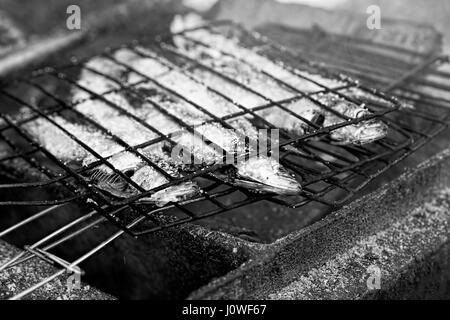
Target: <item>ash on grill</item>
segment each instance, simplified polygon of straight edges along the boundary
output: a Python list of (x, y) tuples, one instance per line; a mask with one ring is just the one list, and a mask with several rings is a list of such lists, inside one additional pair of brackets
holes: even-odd
[[(422, 110), (422, 95), (401, 86), (401, 101), (364, 86), (344, 76), (333, 74), (320, 66), (309, 62), (302, 56), (273, 43), (260, 35), (245, 30), (229, 22), (212, 24), (156, 39), (153, 46), (145, 48), (136, 43), (112, 50), (86, 61), (77, 61), (58, 69), (49, 68), (35, 72), (27, 79), (16, 79), (0, 88), (5, 108), (12, 110), (24, 109), (20, 116), (1, 113), (0, 143), (9, 151), (0, 157), (0, 168), (16, 179), (26, 170), (32, 170), (37, 180), (0, 185), (2, 190), (12, 190), (40, 188), (56, 189), (63, 196), (57, 199), (17, 201), (2, 201), (0, 205), (42, 205), (50, 207), (0, 233), (0, 238), (32, 221), (51, 213), (68, 202), (77, 201), (90, 209), (90, 213), (75, 220), (29, 247), (21, 254), (0, 267), (0, 271), (37, 256), (63, 268), (60, 272), (17, 296), (25, 295), (77, 265), (126, 232), (134, 236), (139, 236), (189, 222), (196, 221), (264, 200), (280, 205), (298, 208), (315, 202), (335, 209), (356, 196), (368, 183), (434, 137), (446, 127), (447, 121), (441, 117), (444, 107), (435, 102), (424, 114)], [(180, 174), (163, 165), (164, 161), (142, 152), (147, 148), (172, 146), (178, 142), (173, 130), (182, 130), (181, 136), (201, 135), (226, 157), (233, 151), (207, 134), (209, 124), (247, 133), (248, 128), (280, 129), (280, 165), (293, 173), (302, 190), (281, 196), (279, 186), (257, 194), (251, 189), (260, 182), (241, 168), (235, 167), (232, 174), (250, 180), (252, 184), (227, 176), (226, 165), (208, 162), (208, 155), (203, 155), (201, 169), (195, 168)], [(121, 229), (75, 261), (68, 262), (51, 254), (49, 250), (107, 220)], [(144, 162), (146, 170), (161, 177), (157, 185), (143, 185), (135, 178), (136, 170), (129, 174), (115, 157), (124, 152), (129, 157)], [(429, 70), (447, 61), (442, 56), (422, 60), (414, 70), (403, 75), (386, 89), (398, 88), (418, 72)], [(194, 182), (196, 191), (188, 197), (175, 197), (175, 202), (155, 201), (156, 194)], [(108, 173), (108, 182), (120, 181), (122, 190), (134, 190), (125, 194), (92, 183), (86, 176), (105, 182), (99, 168)], [(154, 114), (138, 114), (132, 103), (150, 103)], [(38, 140), (33, 126), (37, 123), (49, 126)], [(59, 132), (64, 132), (64, 141), (45, 142)], [(170, 107), (178, 103), (191, 110), (184, 114)], [(159, 116), (163, 121), (146, 122), (144, 116), (152, 117)], [(294, 112), (304, 105), (311, 106), (304, 112)], [(89, 81), (82, 82), (84, 74), (90, 74)], [(92, 131), (80, 131), (78, 127), (90, 127)], [(70, 158), (79, 160), (77, 167), (70, 162)], [(201, 88), (201, 95), (195, 95), (196, 88)], [(93, 147), (93, 138), (101, 142)], [(190, 86), (177, 85), (180, 80)], [(69, 233), (65, 232), (73, 227), (79, 228)], [(109, 117), (102, 117), (102, 108)], [(133, 59), (141, 63), (133, 66)]]

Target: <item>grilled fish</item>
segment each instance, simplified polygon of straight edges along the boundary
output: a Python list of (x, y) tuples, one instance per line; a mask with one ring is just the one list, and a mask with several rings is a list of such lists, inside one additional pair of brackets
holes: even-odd
[[(219, 124), (212, 122), (212, 118), (193, 105), (202, 105), (210, 113), (221, 116), (232, 108), (236, 108), (233, 104), (212, 93), (200, 84), (193, 81), (178, 71), (172, 70), (154, 58), (145, 58), (123, 48), (115, 54), (115, 59), (150, 78), (157, 79), (158, 83), (142, 82), (142, 75), (130, 72), (119, 79), (121, 83), (139, 83), (132, 86), (134, 94), (127, 97), (116, 92), (105, 94), (105, 99), (149, 124), (164, 134), (168, 134), (176, 143), (183, 146), (185, 151), (195, 156), (197, 164), (208, 166), (222, 161), (222, 153), (208, 145), (187, 128), (194, 127), (199, 136), (203, 136), (230, 154), (235, 154), (239, 158), (245, 158), (246, 153), (251, 153), (252, 149), (247, 150), (243, 137), (247, 136), (251, 140), (257, 140), (258, 130), (245, 119), (237, 119), (229, 122), (240, 132), (233, 132)], [(271, 192), (282, 194), (298, 194), (301, 188), (296, 179), (273, 158), (260, 155), (237, 163), (235, 172), (223, 174), (216, 171), (216, 176), (235, 185), (247, 187), (254, 191)], [(105, 102), (88, 100), (79, 104), (75, 108), (106, 127), (110, 128), (111, 132), (128, 143), (135, 145), (152, 139), (149, 130), (129, 118), (121, 127), (113, 124), (121, 121), (122, 115)], [(167, 150), (167, 144), (162, 148), (172, 156), (166, 160), (186, 171), (185, 163), (173, 156), (172, 150)], [(89, 69), (94, 69), (106, 65), (98, 60), (90, 63)], [(107, 75), (112, 76), (121, 73), (114, 69)], [(170, 90), (177, 91), (177, 94), (169, 94)], [(184, 123), (178, 123), (174, 119), (181, 119)], [(75, 91), (72, 96), (80, 96)]]
[[(60, 116), (50, 116), (53, 121), (64, 128), (72, 135), (92, 149), (102, 157), (105, 157), (112, 166), (130, 178), (142, 190), (130, 185), (107, 165), (101, 164), (94, 166), (89, 171), (88, 179), (93, 185), (106, 192), (121, 198), (137, 195), (143, 190), (147, 191), (161, 186), (169, 182), (168, 178), (159, 171), (148, 165), (138, 156), (127, 151), (110, 137), (93, 128), (80, 124), (70, 122)], [(41, 118), (25, 123), (23, 128), (35, 138), (56, 157), (68, 164), (77, 163), (87, 166), (98, 160), (87, 150), (49, 121)], [(200, 190), (195, 182), (189, 181), (160, 190), (143, 199), (141, 199), (162, 206), (168, 203), (188, 199), (199, 194)], [(146, 155), (154, 162), (174, 177), (180, 177), (178, 170), (167, 162), (164, 154), (159, 154), (153, 150), (137, 149), (140, 153)]]
[[(357, 100), (361, 101), (363, 103), (368, 103), (380, 106), (384, 108), (393, 108), (395, 107), (394, 103), (386, 99), (361, 89), (357, 87), (353, 87), (342, 90), (342, 93), (351, 98)], [(415, 109), (415, 106), (403, 99), (398, 99), (399, 107), (401, 109), (408, 109), (412, 110)]]
[[(204, 82), (221, 91), (248, 108), (254, 108), (272, 102), (294, 99), (299, 93), (296, 89), (308, 94), (315, 92), (323, 91), (324, 87), (331, 88), (338, 88), (344, 86), (345, 82), (325, 77), (321, 75), (299, 70), (291, 71), (284, 68), (253, 50), (242, 47), (237, 39), (231, 39), (219, 33), (200, 29), (193, 31), (188, 31), (183, 35), (177, 35), (173, 37), (175, 45), (186, 56), (216, 70), (229, 79), (226, 79), (208, 70), (191, 63), (192, 72)], [(359, 105), (342, 99), (337, 99), (331, 94), (325, 94), (319, 101), (305, 98), (288, 104), (276, 103), (277, 107), (264, 109), (256, 113), (276, 126), (300, 135), (320, 126), (334, 125), (345, 122), (347, 117), (353, 119), (359, 116), (372, 114), (363, 104)], [(387, 133), (387, 126), (380, 120), (368, 120), (355, 125), (350, 125), (331, 131), (330, 138), (340, 144), (364, 144), (384, 138)], [(331, 112), (321, 106), (320, 102), (331, 103), (327, 105), (335, 111)], [(342, 112), (342, 117), (336, 116), (335, 112)], [(286, 112), (283, 107), (288, 108), (292, 113)]]

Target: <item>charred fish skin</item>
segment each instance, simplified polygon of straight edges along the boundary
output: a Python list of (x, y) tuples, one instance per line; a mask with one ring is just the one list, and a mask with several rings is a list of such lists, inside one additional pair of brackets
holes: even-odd
[(214, 175), (220, 179), (237, 186), (251, 191), (257, 193), (271, 193), (279, 195), (292, 196), (300, 194), (302, 190), (301, 185), (297, 182), (296, 178), (275, 160), (270, 158), (258, 157), (254, 157), (238, 166), (234, 174), (217, 172)]
[[(363, 103), (369, 103), (374, 105), (378, 105), (384, 108), (395, 108), (395, 103), (391, 101), (386, 98), (383, 98), (360, 88), (356, 87), (345, 89), (341, 91), (343, 94), (348, 96), (353, 99), (360, 101)], [(416, 108), (414, 105), (402, 99), (398, 99), (400, 109), (408, 109), (412, 110)]]
[[(247, 74), (252, 69), (257, 69), (261, 75), (262, 71), (284, 82), (289, 86), (294, 88), (298, 88), (305, 93), (310, 93), (322, 90), (324, 86), (331, 88), (339, 88), (347, 83), (340, 80), (328, 78), (316, 73), (312, 73), (305, 70), (298, 70), (294, 73), (282, 66), (257, 52), (257, 48), (250, 49), (241, 45), (238, 38), (229, 38), (217, 32), (204, 29), (200, 29), (192, 31), (187, 31), (182, 35), (175, 35), (173, 38), (175, 45), (181, 50), (192, 57), (203, 57), (203, 61), (210, 63), (213, 59), (217, 68), (223, 65), (225, 70), (229, 65), (234, 71), (238, 65), (238, 70), (243, 67)], [(272, 94), (270, 97), (276, 99), (278, 94), (283, 94), (284, 98), (288, 98), (287, 94), (292, 94), (292, 89), (276, 92), (281, 89), (272, 88), (273, 92), (267, 91)], [(252, 81), (245, 75), (246, 81)], [(266, 80), (271, 78), (260, 76)], [(199, 43), (208, 44), (206, 46)], [(239, 60), (244, 61), (245, 65)]]
[[(268, 97), (273, 100), (289, 99), (293, 96), (293, 92), (281, 86), (269, 77), (264, 78), (259, 69), (281, 80), (290, 87), (298, 88), (307, 93), (323, 90), (318, 84), (331, 88), (338, 88), (346, 83), (309, 72), (297, 70), (298, 74), (315, 81), (309, 81), (285, 69), (254, 51), (240, 46), (238, 40), (228, 38), (224, 35), (206, 30), (201, 29), (186, 32), (187, 37), (181, 36), (174, 36), (174, 41), (178, 49), (184, 54), (194, 59), (202, 58), (202, 62), (222, 72), (231, 78), (235, 79)], [(273, 110), (277, 107), (262, 110), (257, 113), (274, 125), (296, 135), (302, 135), (315, 129), (307, 122), (321, 126), (335, 125), (345, 121), (332, 113), (305, 98), (287, 106), (292, 112), (302, 117), (302, 120), (282, 111), (283, 116)], [(360, 125), (354, 125), (332, 131), (331, 138), (336, 144), (356, 144), (360, 145), (370, 143), (384, 138), (387, 133), (387, 126), (380, 121), (375, 120), (371, 121), (365, 121)], [(332, 103), (329, 107), (336, 108), (336, 112), (344, 111), (344, 116), (355, 119), (354, 114), (369, 115), (370, 111), (349, 101), (342, 100), (342, 104)], [(195, 73), (210, 83), (221, 81), (221, 87), (227, 87), (224, 80), (220, 80), (206, 71), (196, 70)], [(261, 97), (257, 97), (248, 91), (243, 100), (249, 102), (246, 107), (251, 108), (261, 103)], [(211, 46), (204, 46), (194, 41), (200, 41)], [(220, 50), (233, 55), (237, 58), (224, 54)], [(244, 60), (249, 64), (239, 61), (238, 59)], [(239, 77), (235, 71), (239, 69)], [(327, 102), (327, 99), (322, 99), (322, 102)], [(231, 88), (226, 92), (233, 92)], [(342, 106), (344, 102), (349, 106)], [(317, 123), (317, 119), (324, 120)]]
[[(94, 72), (82, 72), (78, 83), (84, 88), (97, 83), (96, 93), (102, 94), (104, 99), (93, 99), (85, 94), (83, 89), (73, 87), (72, 96), (75, 110), (94, 121), (128, 144), (135, 145), (152, 139), (156, 136), (140, 124), (119, 112), (108, 103), (112, 103), (134, 115), (140, 117), (165, 134), (169, 134), (176, 130), (185, 130), (155, 109), (149, 101), (141, 105), (131, 105), (128, 98), (116, 90), (115, 83), (105, 79), (108, 83), (100, 84), (103, 78)], [(79, 125), (71, 126), (62, 118), (54, 118), (64, 127), (68, 126), (68, 131), (85, 143), (102, 157), (109, 157), (109, 162), (120, 171), (126, 174), (139, 185), (144, 184), (145, 189), (152, 189), (168, 182), (168, 181), (136, 155), (124, 151), (122, 145), (97, 130)], [(254, 184), (261, 184), (260, 190), (268, 187), (271, 191), (279, 187), (278, 193), (297, 193), (300, 189), (299, 183), (291, 176), (283, 175), (284, 171), (280, 170), (267, 159), (262, 158), (261, 164), (266, 164), (266, 169), (257, 174), (250, 170), (243, 170), (238, 181), (244, 180), (248, 171), (256, 176), (247, 178)], [(189, 125), (195, 125), (210, 119), (187, 103), (182, 104), (168, 95), (163, 95), (152, 87), (142, 85), (135, 88), (146, 93), (150, 91), (157, 92), (147, 98), (153, 102), (161, 104), (176, 117), (186, 120)], [(92, 170), (90, 178), (97, 187), (118, 197), (127, 197), (135, 195), (137, 191), (124, 182), (109, 166), (101, 165)], [(150, 59), (140, 59), (135, 68), (149, 73), (170, 87), (179, 86), (180, 74), (171, 72), (161, 64)], [(236, 111), (230, 109), (232, 104), (219, 104), (221, 100), (190, 80), (182, 94), (200, 103), (206, 96), (214, 107), (211, 112)], [(67, 137), (66, 142), (71, 141), (70, 145), (76, 155), (62, 152), (58, 155), (65, 161), (79, 160), (85, 167), (98, 159)], [(87, 63), (91, 69), (97, 68), (112, 76), (123, 77), (123, 69), (97, 58)], [(33, 132), (44, 145), (51, 145), (55, 134), (63, 135), (57, 128), (52, 131), (47, 130), (53, 125), (40, 123), (36, 125), (39, 130)], [(199, 130), (213, 139), (230, 134), (223, 127), (216, 125), (206, 125)], [(177, 192), (175, 185), (169, 191), (161, 192), (157, 203), (162, 203), (165, 196), (171, 198), (175, 194), (185, 194), (183, 190), (189, 190), (189, 193), (198, 194), (196, 188), (192, 184), (180, 186), (181, 192)], [(255, 128), (244, 119), (234, 120), (246, 133), (254, 135)], [(218, 161), (217, 154), (199, 153), (203, 161), (209, 164)], [(164, 150), (161, 148), (148, 151), (147, 157), (154, 156), (162, 157)], [(236, 137), (229, 136), (228, 141), (223, 141), (223, 147), (230, 149)], [(141, 80), (141, 76), (130, 74), (126, 79), (128, 83)], [(116, 57), (127, 56), (128, 52), (120, 51)], [(174, 165), (180, 168), (179, 164), (169, 159), (164, 159)]]
[[(145, 108), (130, 105), (127, 98), (117, 90), (119, 84), (109, 78), (123, 77), (126, 72), (125, 68), (105, 58), (96, 57), (86, 63), (89, 67), (82, 71), (78, 83), (81, 87), (76, 86), (72, 87), (72, 97), (76, 110), (103, 127), (108, 129), (112, 134), (131, 146), (142, 144), (158, 137), (156, 133), (121, 112), (123, 110), (139, 117), (147, 116), (154, 119), (154, 127), (164, 133), (168, 133), (179, 128), (175, 123), (161, 113), (151, 112)], [(138, 149), (137, 154), (122, 150), (124, 147), (115, 142), (114, 147), (106, 156), (111, 156), (108, 160), (115, 168), (123, 173), (143, 189), (148, 191), (168, 183), (169, 181), (163, 174), (151, 166), (138, 155), (141, 154), (161, 168), (165, 168), (170, 176), (180, 178), (179, 172), (169, 164), (166, 156), (158, 146), (154, 146)], [(101, 165), (91, 170), (90, 178), (95, 186), (116, 196), (124, 198), (139, 195), (138, 190), (131, 186), (108, 166)], [(163, 205), (175, 199), (184, 200), (200, 194), (200, 190), (196, 182), (184, 182), (159, 191), (140, 200), (148, 202), (154, 201), (156, 205)], [(86, 91), (80, 88), (89, 87), (96, 84), (92, 90), (98, 94), (102, 94), (103, 99), (93, 99), (85, 95)], [(85, 167), (97, 159), (88, 153), (82, 162)], [(137, 81), (143, 80), (135, 77)], [(108, 77), (101, 75), (105, 73)], [(119, 107), (114, 109), (113, 105)]]
[[(374, 117), (373, 119), (361, 121), (354, 124), (347, 125), (334, 130), (330, 134), (331, 139), (335, 141), (338, 144), (349, 144), (364, 145), (385, 138), (388, 133), (388, 126), (382, 121)], [(372, 114), (365, 106), (347, 102), (335, 94), (331, 93), (320, 93), (314, 96), (320, 102), (331, 107), (331, 108), (339, 114), (335, 114), (329, 111), (324, 116), (324, 121), (323, 126), (326, 127), (343, 123), (345, 121), (342, 116), (349, 118), (350, 120), (372, 115)]]
[[(331, 93), (312, 95), (313, 98), (334, 110), (336, 113), (325, 109), (308, 98), (301, 98), (285, 105), (285, 108), (296, 114), (300, 115), (304, 119), (300, 119), (288, 113), (281, 110), (274, 112), (270, 109), (264, 112), (264, 117), (273, 124), (281, 127), (286, 130), (289, 134), (296, 136), (300, 136), (316, 130), (321, 127), (329, 127), (345, 123), (347, 118), (352, 119), (356, 119), (360, 117), (371, 115), (370, 111), (362, 105), (358, 105), (343, 100)], [(389, 127), (380, 120), (376, 119), (372, 119), (353, 124), (347, 124), (339, 128), (332, 130), (329, 134), (332, 143), (336, 144), (347, 145), (351, 144), (362, 145), (374, 142), (387, 136)], [(272, 107), (273, 110), (278, 107)]]
[[(169, 186), (152, 194), (148, 197), (144, 197), (139, 200), (142, 202), (149, 202), (154, 203), (158, 206), (163, 206), (173, 201), (174, 203), (191, 199), (202, 194), (201, 189), (195, 181), (188, 181)], [(135, 171), (131, 178), (136, 183), (146, 190), (150, 190), (168, 183), (167, 178), (163, 178), (161, 174), (155, 173), (158, 170), (148, 165), (145, 165)], [(160, 168), (169, 173), (173, 177), (178, 178), (182, 177), (177, 167), (172, 165), (169, 159), (165, 156), (155, 156), (150, 154), (147, 156), (152, 157), (152, 161)], [(148, 150), (140, 150), (143, 154), (148, 153)], [(157, 180), (153, 178), (157, 176)]]
[[(106, 158), (110, 165), (127, 176), (144, 190), (148, 191), (168, 183), (168, 179), (155, 169), (151, 168), (139, 156), (123, 150), (123, 147), (106, 135), (93, 128), (76, 123), (72, 123), (60, 116), (52, 116), (51, 119), (64, 128), (71, 134), (87, 145), (102, 157)], [(24, 125), (24, 129), (42, 145), (60, 160), (73, 165), (80, 169), (98, 161), (96, 157), (53, 124), (45, 119), (39, 118), (28, 122)], [(129, 184), (110, 167), (104, 164), (100, 164), (93, 167), (85, 173), (87, 181), (97, 188), (109, 195), (121, 198), (126, 198), (139, 195), (139, 190)], [(143, 201), (152, 202), (158, 206), (164, 205), (174, 199), (183, 200), (191, 198), (200, 194), (200, 190), (196, 182), (188, 182), (173, 186), (168, 190), (163, 189), (144, 198)], [(162, 164), (166, 160), (165, 155), (147, 150), (140, 150), (145, 153), (163, 168), (171, 168), (170, 173), (175, 176), (179, 174), (176, 169)]]
[[(192, 100), (206, 109), (213, 114), (219, 117), (224, 117), (243, 110), (232, 102), (237, 103), (245, 108), (252, 108), (268, 102), (263, 98), (229, 82), (225, 81), (219, 77), (200, 69), (192, 69), (190, 76), (198, 83), (195, 83), (187, 76), (179, 72), (172, 72), (164, 75), (163, 79), (159, 79), (155, 74), (147, 73), (148, 76), (157, 77), (162, 83), (174, 88), (177, 81), (184, 83), (186, 87), (181, 89), (181, 94), (188, 97), (192, 97)], [(278, 128), (283, 128), (298, 135), (302, 135), (311, 129), (306, 123), (291, 115), (278, 111), (274, 111), (275, 107), (254, 112), (258, 115), (262, 117)], [(226, 121), (233, 127), (251, 139), (257, 139), (257, 131), (255, 127), (256, 119), (251, 115), (247, 113), (239, 118), (233, 118)], [(318, 108), (311, 107), (305, 99), (305, 105), (302, 109), (302, 116), (307, 120), (315, 122), (319, 115), (317, 112)], [(197, 113), (194, 117), (183, 114), (183, 118), (190, 124), (194, 124), (210, 120), (204, 114), (199, 116), (197, 108), (193, 110)], [(206, 89), (206, 86), (221, 92), (233, 102), (228, 101)], [(177, 105), (184, 106), (180, 108), (173, 114), (180, 117), (184, 109), (187, 109), (184, 101), (178, 101)], [(125, 52), (121, 54), (123, 60), (132, 61), (135, 54)], [(153, 102), (160, 103), (169, 111), (178, 106), (168, 106), (160, 101), (171, 100), (167, 97)], [(154, 57), (156, 54), (145, 48), (140, 47), (137, 51)], [(141, 87), (149, 86), (149, 91), (156, 92), (158, 87), (149, 84), (136, 86)], [(278, 94), (289, 94), (284, 89), (274, 85), (275, 90), (280, 90)], [(171, 64), (171, 62), (162, 57), (159, 58), (167, 64)], [(247, 77), (249, 79), (253, 76), (257, 77), (261, 74), (252, 74)], [(241, 72), (243, 70), (237, 70), (230, 68), (234, 72)], [(139, 70), (145, 70), (144, 66)], [(253, 80), (252, 84), (257, 85)]]
[(95, 157), (90, 152), (56, 126), (58, 125), (62, 127), (81, 141), (94, 150), (100, 155), (104, 157), (120, 152), (121, 148), (112, 140), (102, 133), (90, 127), (84, 126), (80, 124), (71, 122), (61, 116), (55, 115), (49, 118), (56, 123), (56, 125), (49, 121), (43, 118), (38, 118), (34, 120), (28, 121), (22, 127), (33, 137), (48, 150), (59, 159), (67, 163), (74, 162), (84, 163), (86, 165), (94, 161)]
[[(161, 125), (158, 129), (167, 134), (174, 133), (170, 131), (183, 132), (177, 142), (188, 146), (191, 153), (200, 156), (200, 162), (209, 165), (216, 163), (220, 160), (217, 153), (199, 142), (189, 145), (192, 135), (185, 129), (163, 117), (148, 101), (161, 105), (167, 111), (178, 118), (182, 119), (189, 125), (195, 125), (210, 120), (205, 114), (200, 112), (188, 103), (167, 94), (157, 86), (146, 83), (134, 86), (136, 90), (140, 90), (147, 95), (147, 101), (139, 105), (131, 105), (124, 95), (114, 92), (103, 95), (107, 100), (147, 122), (149, 125), (156, 126)], [(103, 101), (93, 100), (88, 100), (77, 105), (76, 109), (105, 127), (111, 128), (112, 133), (119, 137), (129, 144), (138, 144), (154, 138), (147, 129), (140, 127), (129, 118), (125, 118), (113, 108)], [(135, 69), (145, 72), (152, 72), (149, 76), (155, 77), (164, 84), (172, 88), (177, 87), (181, 80), (186, 86), (182, 94), (200, 103), (205, 99), (215, 106), (220, 105), (222, 111), (230, 107), (202, 87), (185, 78), (179, 79), (180, 74), (170, 72), (162, 65), (152, 61), (150, 62), (146, 59), (137, 62), (132, 65)], [(280, 189), (279, 193), (292, 193), (292, 185), (296, 185), (293, 192), (298, 193), (299, 185), (292, 176), (281, 175), (281, 179), (290, 180), (284, 184), (280, 181), (281, 170), (274, 166), (269, 166), (264, 172), (266, 176), (254, 176), (253, 185), (259, 181), (272, 190), (277, 186), (288, 189)], [(222, 147), (230, 152), (237, 140), (230, 132), (217, 124), (207, 124), (197, 128), (200, 134), (215, 142), (219, 141)], [(235, 124), (239, 125), (247, 134), (255, 138), (256, 129), (244, 120), (234, 120)], [(130, 52), (121, 51), (115, 54), (117, 59), (125, 58), (129, 62), (134, 60), (130, 58)], [(175, 162), (170, 157), (165, 161), (184, 169), (184, 164)], [(117, 181), (110, 178), (101, 180), (102, 187), (112, 189), (104, 185), (110, 181)], [(104, 63), (91, 63), (91, 68), (98, 68), (105, 65)], [(130, 79), (125, 79), (126, 83), (138, 81), (133, 74)], [(115, 70), (110, 70), (109, 75), (120, 74)], [(155, 121), (155, 115), (159, 116), (164, 121)], [(102, 166), (101, 171), (108, 172), (108, 167)], [(244, 147), (241, 143), (239, 149), (242, 154)], [(163, 123), (171, 123), (171, 125), (162, 127)], [(76, 88), (73, 96), (79, 96)], [(274, 186), (270, 186), (270, 181), (274, 181)], [(215, 108), (210, 112), (219, 112)], [(96, 174), (101, 177), (109, 175)], [(122, 160), (125, 154), (119, 156)], [(143, 169), (135, 173), (140, 174)], [(129, 160), (120, 162), (129, 163)], [(161, 147), (157, 153), (161, 153)], [(277, 168), (277, 171), (269, 170)], [(151, 71), (147, 70), (151, 66)], [(245, 175), (241, 175), (242, 180)]]
[[(212, 123), (200, 124), (210, 119), (206, 115), (181, 99), (169, 95), (157, 85), (149, 83), (145, 83), (134, 86), (137, 90), (152, 91), (152, 95), (147, 96), (148, 100), (158, 104), (177, 118), (182, 119), (190, 126), (194, 126), (198, 134), (211, 141), (227, 152), (231, 153), (236, 152), (238, 157), (242, 157), (246, 151), (245, 146), (238, 137), (237, 133), (227, 129), (218, 123)], [(201, 105), (211, 113), (223, 115), (239, 109), (231, 103), (207, 90), (205, 86), (194, 81), (182, 73), (176, 70), (167, 71), (161, 76), (154, 75), (147, 67), (149, 58), (143, 58), (131, 52), (127, 52), (122, 50), (116, 53), (116, 59), (121, 61), (157, 80), (163, 85), (171, 90), (176, 90), (181, 95), (196, 104)], [(286, 170), (274, 165), (270, 158), (259, 156), (259, 165), (265, 165), (264, 169), (259, 173), (255, 170), (243, 170), (241, 164), (237, 164), (238, 174), (241, 178), (253, 181), (252, 188), (259, 182), (261, 190), (267, 189), (274, 190), (281, 194), (298, 194), (301, 189), (300, 185), (292, 175), (283, 174)], [(189, 152), (199, 158), (201, 163), (209, 165), (222, 161), (222, 155), (199, 140), (189, 131), (182, 127), (179, 135), (173, 137), (177, 143), (186, 147)], [(241, 133), (252, 139), (257, 139), (257, 130), (247, 119), (237, 119), (231, 122), (240, 129)], [(146, 119), (150, 125), (153, 119)], [(244, 160), (242, 166), (249, 165)], [(151, 108), (151, 104), (147, 104), (146, 108)], [(250, 159), (248, 163), (253, 163), (254, 160)], [(190, 108), (185, 108), (187, 103)], [(279, 180), (285, 180), (284, 184)], [(158, 63), (154, 60), (152, 64)]]
[[(239, 70), (238, 72), (242, 74), (241, 69), (245, 72), (241, 77), (248, 83), (253, 78), (254, 70), (258, 70), (257, 74), (264, 72), (286, 84), (285, 88), (266, 87), (264, 93), (274, 100), (286, 98), (296, 92), (291, 88), (297, 88), (306, 94), (321, 91), (325, 87), (335, 89), (348, 84), (346, 81), (335, 79), (305, 70), (295, 69), (295, 72), (290, 70), (285, 67), (258, 53), (258, 47), (250, 49), (243, 46), (237, 37), (230, 38), (214, 30), (200, 29), (191, 31), (187, 31), (182, 35), (174, 35), (173, 40), (178, 49), (193, 58), (203, 57), (202, 62), (213, 64), (217, 67), (223, 66), (224, 71)], [(261, 75), (260, 78), (265, 80), (268, 84), (275, 82), (269, 77)], [(252, 84), (252, 88), (257, 88), (261, 85)]]

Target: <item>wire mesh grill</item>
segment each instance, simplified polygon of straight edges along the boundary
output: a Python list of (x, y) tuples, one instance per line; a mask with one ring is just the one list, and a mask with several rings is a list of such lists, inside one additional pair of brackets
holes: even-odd
[[(30, 222), (53, 213), (68, 202), (77, 201), (90, 209), (89, 213), (77, 219), (30, 246), (21, 254), (0, 267), (0, 271), (37, 256), (62, 268), (60, 272), (18, 295), (22, 297), (74, 267), (124, 233), (139, 236), (215, 215), (262, 200), (296, 208), (314, 201), (335, 208), (343, 205), (376, 177), (427, 142), (446, 128), (449, 100), (424, 93), (426, 88), (445, 92), (450, 75), (440, 69), (446, 67), (447, 57), (434, 56), (430, 57), (393, 48), (384, 48), (392, 54), (371, 52), (376, 45), (351, 39), (347, 41), (321, 33), (323, 38), (319, 45), (313, 46), (305, 40), (305, 51), (297, 53), (230, 22), (218, 22), (173, 35), (161, 36), (144, 49), (139, 42), (109, 50), (99, 56), (128, 74), (133, 74), (136, 82), (124, 83), (119, 76), (91, 67), (88, 61), (76, 61), (59, 69), (48, 68), (34, 72), (30, 77), (12, 80), (0, 88), (4, 107), (8, 110), (26, 110), (20, 117), (7, 113), (0, 113), (0, 143), (8, 152), (0, 155), (0, 169), (14, 178), (29, 179), (25, 182), (2, 184), (0, 189), (20, 191), (36, 188), (58, 190), (59, 198), (42, 200), (1, 200), (0, 205), (50, 206), (0, 234), (0, 238)], [(258, 194), (218, 179), (213, 173), (226, 165), (211, 165), (177, 177), (138, 150), (161, 142), (175, 144), (170, 135), (142, 119), (109, 98), (109, 94), (118, 93), (136, 101), (148, 101), (140, 86), (150, 84), (170, 98), (188, 104), (201, 114), (202, 122), (220, 123), (224, 128), (234, 129), (233, 120), (249, 116), (259, 128), (281, 129), (264, 116), (266, 110), (273, 110), (310, 127), (302, 135), (280, 129), (280, 163), (294, 173), (303, 188), (301, 195), (285, 197), (274, 194)], [(110, 162), (112, 155), (104, 156), (56, 120), (57, 116), (79, 121), (108, 137), (124, 151), (137, 155), (166, 178), (168, 182), (149, 190), (144, 189)], [(237, 111), (218, 116), (206, 106), (196, 102), (178, 90), (117, 58), (117, 51), (125, 49), (144, 59), (157, 62), (165, 67), (167, 72), (175, 72), (200, 85), (210, 94), (233, 106)], [(174, 44), (174, 36), (205, 50), (213, 49), (221, 56), (255, 72), (264, 79), (291, 94), (278, 100), (212, 64), (206, 59), (195, 59)], [(62, 160), (25, 129), (28, 124), (40, 119), (47, 121), (96, 159), (87, 165), (75, 167)], [(194, 30), (204, 30), (212, 34), (220, 34), (229, 39), (238, 39), (240, 45), (274, 61), (277, 65), (314, 89), (304, 90), (233, 53), (190, 36)], [(52, 248), (107, 220), (117, 226), (120, 230), (72, 263), (62, 260), (49, 252)], [(130, 144), (122, 134), (80, 111), (77, 106), (88, 101), (101, 102), (149, 134), (152, 138), (138, 144)], [(330, 133), (339, 129), (373, 119), (382, 120), (389, 129), (387, 138), (364, 145), (338, 145), (331, 140)], [(92, 185), (86, 177), (87, 171), (104, 164), (138, 192), (125, 198), (106, 193)], [(157, 207), (142, 200), (159, 191), (183, 181), (197, 181), (202, 191), (198, 197)], [(343, 121), (331, 126), (324, 126), (305, 118), (289, 109), (289, 104), (304, 99), (339, 117)], [(328, 94), (350, 103), (364, 103), (371, 112), (361, 117), (349, 117), (330, 107), (320, 98)], [(250, 107), (204, 79), (218, 79), (235, 89), (258, 98), (261, 103)], [(193, 124), (171, 113), (161, 104), (150, 101), (153, 108), (180, 127), (200, 135)], [(80, 84), (77, 79), (81, 73), (87, 71), (111, 85), (102, 92)], [(369, 88), (330, 69), (356, 76), (374, 86), (395, 93), (401, 101)], [(20, 166), (33, 169), (34, 179), (12, 170)], [(413, 65), (391, 55), (398, 52), (416, 59)], [(81, 100), (70, 100), (71, 90), (74, 86), (83, 93)], [(358, 52), (358, 60), (347, 61), (344, 51)], [(444, 80), (440, 82), (424, 78), (436, 75)], [(323, 85), (322, 78), (328, 78), (334, 86)], [(327, 68), (309, 60), (326, 62)], [(395, 69), (395, 76), (388, 73)], [(202, 79), (201, 74), (210, 76)]]

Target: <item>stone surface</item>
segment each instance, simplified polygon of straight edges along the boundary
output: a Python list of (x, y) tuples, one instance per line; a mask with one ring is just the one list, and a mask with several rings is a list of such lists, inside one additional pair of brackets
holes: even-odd
[[(48, 277), (59, 270), (38, 259), (32, 259), (24, 263), (13, 267), (0, 272), (0, 299), (4, 299), (15, 295)], [(67, 273), (48, 283), (24, 298), (27, 299), (78, 300), (110, 300), (114, 298), (82, 282), (80, 288), (75, 288), (69, 291), (67, 285), (67, 277), (70, 275)], [(0, 239), (0, 266), (20, 252), (20, 250)]]
[[(245, 264), (235, 271), (192, 294), (190, 298), (287, 299), (324, 299), (397, 298), (448, 298), (450, 277), (448, 265), (449, 234), (450, 174), (450, 150), (446, 150), (419, 166), (418, 170), (412, 170), (381, 189), (362, 198), (309, 227), (294, 233), (274, 243), (259, 257)], [(381, 290), (369, 290), (366, 282), (369, 276), (369, 266), (377, 266), (381, 271)]]

